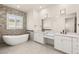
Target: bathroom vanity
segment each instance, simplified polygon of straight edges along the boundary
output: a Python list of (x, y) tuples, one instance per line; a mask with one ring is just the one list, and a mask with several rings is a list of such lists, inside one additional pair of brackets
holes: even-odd
[[(67, 34), (53, 33), (47, 33), (49, 34), (42, 32), (34, 32), (34, 41), (35, 41), (39, 43), (44, 44), (46, 43), (54, 45), (54, 48), (60, 51), (71, 54), (79, 54), (79, 35), (77, 34)], [(46, 38), (48, 39), (45, 39)], [(45, 42), (45, 40), (46, 40), (46, 41)], [(53, 47), (53, 46), (52, 45), (52, 47)]]
[(54, 49), (55, 47), (56, 49), (66, 53), (75, 54), (73, 53), (78, 54), (79, 54), (79, 35), (75, 35), (65, 34), (57, 34), (59, 35), (55, 35), (54, 45)]

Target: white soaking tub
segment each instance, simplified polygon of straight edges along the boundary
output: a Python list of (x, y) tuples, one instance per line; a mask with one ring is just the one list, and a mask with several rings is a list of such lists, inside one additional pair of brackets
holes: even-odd
[(22, 35), (3, 35), (3, 40), (6, 44), (11, 45), (16, 45), (24, 42), (28, 40), (29, 34), (24, 34)]

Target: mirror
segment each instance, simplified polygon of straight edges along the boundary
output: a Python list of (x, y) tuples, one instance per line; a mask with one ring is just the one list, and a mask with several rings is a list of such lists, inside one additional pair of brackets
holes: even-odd
[(49, 31), (52, 30), (52, 18), (50, 17), (45, 18), (47, 19), (42, 19), (42, 31), (47, 31), (45, 30)]
[(76, 33), (77, 31), (77, 18), (76, 13), (70, 13), (72, 14), (68, 14), (65, 19), (65, 32), (68, 33)]

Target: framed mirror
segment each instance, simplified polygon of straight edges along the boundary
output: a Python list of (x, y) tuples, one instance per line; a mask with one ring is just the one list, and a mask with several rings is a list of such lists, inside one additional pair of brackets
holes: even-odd
[(76, 12), (74, 13), (68, 14), (65, 19), (65, 32), (68, 33), (76, 33), (77, 31), (77, 16)]

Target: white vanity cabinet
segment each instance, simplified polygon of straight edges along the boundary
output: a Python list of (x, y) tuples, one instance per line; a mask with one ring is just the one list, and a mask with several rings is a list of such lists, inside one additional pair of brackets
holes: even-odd
[(64, 36), (60, 35), (62, 36), (55, 36), (54, 45), (55, 48), (62, 51), (62, 52), (71, 53), (72, 53), (72, 39), (73, 38)]
[(34, 41), (44, 44), (43, 32), (34, 32)]

